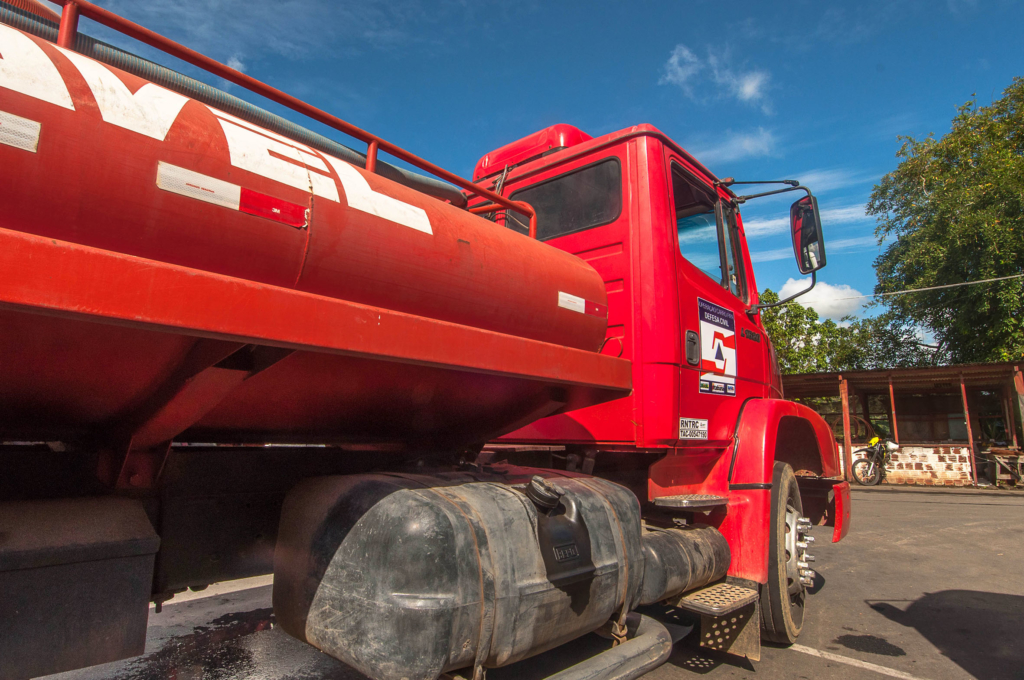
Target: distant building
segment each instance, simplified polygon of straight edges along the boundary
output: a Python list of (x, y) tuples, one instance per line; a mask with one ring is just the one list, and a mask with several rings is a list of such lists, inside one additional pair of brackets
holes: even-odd
[(885, 484), (965, 485), (1004, 482), (1020, 485), (1024, 457), (1019, 457), (1022, 440), (1020, 412), (1024, 412), (1024, 381), (1021, 364), (1000, 363), (921, 368), (790, 375), (783, 377), (785, 396), (815, 408), (833, 428), (846, 470), (861, 454), (854, 453), (874, 436), (892, 439), (901, 445), (886, 472)]

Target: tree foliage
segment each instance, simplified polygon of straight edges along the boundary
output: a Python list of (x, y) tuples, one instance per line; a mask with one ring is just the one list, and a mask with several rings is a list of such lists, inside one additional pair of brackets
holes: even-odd
[[(913, 324), (890, 313), (864, 319), (844, 318), (839, 324), (829, 319), (820, 320), (816, 310), (795, 302), (764, 310), (762, 314), (762, 322), (774, 346), (782, 374), (791, 374), (937, 365), (943, 363), (947, 357), (939, 351), (921, 343)], [(778, 294), (767, 288), (760, 296), (761, 303), (770, 304), (778, 301)]]
[[(960, 108), (949, 133), (939, 139), (902, 137), (899, 166), (875, 186), (866, 212), (878, 216), (876, 234), (881, 242), (890, 241), (874, 264), (878, 278), (877, 293), (961, 283), (1024, 273), (1024, 78), (1016, 78), (999, 99), (984, 107), (972, 100)], [(1019, 360), (1024, 356), (1024, 278), (1005, 281), (884, 297), (890, 320), (906, 326), (917, 324), (932, 331), (942, 353), (955, 363)]]

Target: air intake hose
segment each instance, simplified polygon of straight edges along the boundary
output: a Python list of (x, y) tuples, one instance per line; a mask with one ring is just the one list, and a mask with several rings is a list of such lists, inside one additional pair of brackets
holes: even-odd
[[(358, 166), (365, 167), (365, 155), (232, 95), (187, 76), (79, 32), (74, 47), (75, 51), (96, 60), (140, 77), (176, 92)], [(441, 200), (447, 200), (458, 207), (466, 207), (466, 197), (459, 189), (445, 182), (378, 161), (377, 174)], [(0, 1), (0, 22), (17, 29), (55, 43), (58, 35), (58, 24), (6, 2)]]

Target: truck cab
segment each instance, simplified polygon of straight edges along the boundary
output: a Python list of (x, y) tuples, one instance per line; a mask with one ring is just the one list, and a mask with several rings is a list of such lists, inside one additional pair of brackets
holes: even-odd
[[(757, 285), (739, 208), (742, 198), (660, 130), (645, 124), (595, 138), (570, 125), (556, 125), (489, 153), (476, 164), (473, 181), (533, 207), (537, 213), (536, 238), (585, 260), (600, 274), (606, 285), (607, 302), (560, 300), (561, 305), (584, 313), (607, 314), (607, 335), (599, 351), (631, 360), (633, 392), (625, 398), (540, 419), (502, 437), (498, 445), (515, 452), (555, 450), (551, 465), (593, 471), (630, 486), (650, 511), (662, 510), (719, 527), (734, 551), (730, 576), (764, 584), (768, 576), (768, 533), (766, 529), (775, 464), (788, 463), (799, 482), (806, 507), (822, 501), (821, 519), (835, 519), (836, 478), (841, 474), (836, 442), (827, 425), (811, 409), (783, 399), (780, 374), (773, 348), (761, 322)], [(527, 219), (510, 210), (492, 217), (508, 228), (527, 233)], [(647, 460), (647, 476), (628, 478), (616, 471), (637, 470), (637, 456)], [(798, 239), (801, 206), (817, 208), (812, 199), (802, 198), (792, 209)], [(822, 243), (813, 247), (814, 265), (825, 263)], [(849, 525), (840, 519), (833, 539), (838, 540)]]

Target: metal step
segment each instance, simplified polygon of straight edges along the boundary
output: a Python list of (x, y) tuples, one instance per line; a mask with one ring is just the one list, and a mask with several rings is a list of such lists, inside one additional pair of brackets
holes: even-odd
[(700, 614), (718, 617), (754, 603), (759, 597), (758, 590), (727, 583), (717, 583), (685, 594), (675, 603), (677, 607)]
[(705, 494), (690, 494), (688, 495), (679, 495), (659, 497), (654, 499), (655, 506), (663, 507), (693, 509), (710, 508), (728, 504), (728, 498), (720, 496)]

